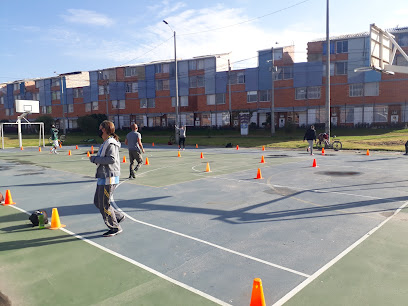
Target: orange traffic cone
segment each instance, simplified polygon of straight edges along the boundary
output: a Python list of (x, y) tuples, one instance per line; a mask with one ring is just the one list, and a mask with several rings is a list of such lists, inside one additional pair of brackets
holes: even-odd
[(10, 190), (6, 190), (5, 202), (1, 204), (3, 205), (6, 206), (4, 205), (9, 205), (16, 204), (12, 199)]
[(153, 141), (152, 146), (154, 147), (155, 146)]
[(205, 172), (211, 172), (209, 163), (207, 161), (206, 170)]
[(316, 162), (316, 158), (315, 160), (314, 158), (312, 167), (318, 167)]
[(255, 179), (263, 179), (261, 172), (261, 169), (259, 168), (258, 167), (257, 176)]
[(76, 145), (76, 149), (78, 150), (78, 145)]
[(255, 280), (254, 278), (252, 293), (251, 297), (250, 306), (264, 306), (266, 305), (264, 297), (262, 282), (260, 278), (256, 278)]
[(236, 148), (236, 150), (239, 150), (239, 145), (237, 145)]
[(49, 229), (53, 230), (61, 228), (67, 226), (62, 224), (61, 224), (57, 208), (53, 208), (52, 210), (51, 225)]
[(200, 157), (202, 160), (204, 157), (202, 151)]
[(323, 146), (322, 149), (321, 154), (324, 155), (325, 155), (325, 151)]
[(265, 151), (265, 146), (262, 146), (262, 151)]
[(39, 152), (42, 152), (42, 150), (40, 146), (39, 148)]
[(60, 142), (59, 144), (59, 148), (62, 148), (62, 144)]
[(260, 164), (261, 163), (265, 163), (264, 156), (262, 155)]
[(369, 156), (370, 154), (369, 149), (367, 149), (366, 155)]
[(20, 149), (23, 150), (24, 150), (23, 146), (22, 145)]
[(87, 157), (90, 157), (90, 152), (88, 150), (87, 155)]
[(68, 156), (71, 156), (72, 154), (70, 149), (68, 152)]
[(124, 156), (123, 159), (122, 163), (126, 163), (126, 156)]
[(150, 165), (148, 157), (146, 157), (145, 164), (146, 165)]
[(91, 149), (91, 154), (94, 154), (94, 148), (92, 144)]
[(181, 157), (180, 151), (178, 151), (178, 156), (176, 157)]
[(198, 144), (196, 144), (196, 148), (198, 148)]

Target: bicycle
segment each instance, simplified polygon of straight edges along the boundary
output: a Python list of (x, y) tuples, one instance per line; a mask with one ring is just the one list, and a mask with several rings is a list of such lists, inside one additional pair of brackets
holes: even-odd
[[(336, 151), (338, 151), (342, 149), (342, 144), (340, 140), (336, 140), (332, 142), (330, 140), (327, 134), (325, 133), (321, 133), (318, 135), (318, 139), (316, 143), (316, 147), (317, 149), (321, 149), (323, 147), (326, 149), (332, 149)], [(336, 138), (335, 134), (332, 138)]]

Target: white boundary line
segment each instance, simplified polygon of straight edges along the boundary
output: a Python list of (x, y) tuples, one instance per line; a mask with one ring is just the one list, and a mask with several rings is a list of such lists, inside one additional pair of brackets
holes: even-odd
[[(60, 228), (60, 230), (81, 240), (110, 254), (128, 262), (157, 276), (163, 279), (181, 287), (194, 293), (207, 299), (220, 305), (229, 306), (229, 304), (210, 295), (206, 293), (194, 288), (167, 276), (166, 275), (147, 266), (123, 255), (111, 250), (92, 241), (79, 235), (72, 232), (64, 228)], [(30, 213), (14, 205), (9, 205), (12, 207), (30, 216)]]
[(371, 230), (354, 243), (347, 248), (342, 252), (317, 271), (296, 287), (275, 303), (274, 306), (279, 306), (285, 303), (299, 292), (313, 281), (332, 266), (346, 255), (370, 236), (379, 229), (392, 218), (397, 214), (405, 207), (408, 205), (408, 200), (393, 213), (393, 214)]
[(305, 277), (309, 277), (310, 275), (282, 266), (273, 263), (242, 253), (232, 250), (210, 242), (197, 238), (178, 232), (165, 228), (152, 224), (142, 221), (136, 219), (130, 216), (117, 206), (113, 199), (111, 201), (115, 208), (121, 212), (126, 215), (127, 218), (135, 222), (151, 227), (164, 231), (186, 238), (208, 245), (230, 253), (249, 259), (283, 270), (289, 272)]

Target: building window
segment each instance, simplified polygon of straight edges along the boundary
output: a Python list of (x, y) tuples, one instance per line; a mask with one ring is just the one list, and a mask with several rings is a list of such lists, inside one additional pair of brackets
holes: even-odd
[(94, 111), (98, 110), (98, 103), (99, 105), (98, 101), (94, 101), (93, 103), (92, 101), (92, 110)]
[(247, 94), (247, 102), (250, 103), (256, 102), (258, 101), (257, 92), (258, 91), (248, 91)]
[(336, 52), (339, 53), (347, 53), (348, 51), (348, 42), (347, 40), (343, 40), (341, 41), (337, 41), (336, 44)]
[(270, 91), (268, 90), (263, 90), (259, 91), (259, 94), (260, 102), (263, 102), (270, 101)]
[(91, 112), (92, 107), (91, 103), (85, 103), (85, 112)]
[(191, 76), (189, 79), (189, 83), (190, 83), (189, 87), (191, 88), (195, 88), (204, 87), (204, 76)]
[(146, 98), (142, 98), (141, 100), (140, 98), (140, 108), (147, 108), (147, 99)]
[(216, 94), (216, 98), (215, 96), (216, 101), (215, 101), (217, 105), (225, 104), (225, 95), (224, 93), (223, 93)]
[(274, 74), (275, 76), (275, 80), (280, 80), (293, 79), (293, 67), (278, 67), (278, 71)]
[(72, 104), (68, 104), (68, 113), (73, 113), (74, 111), (74, 105)]
[(245, 84), (245, 73), (243, 72), (238, 72), (237, 75), (237, 84)]
[(52, 100), (60, 100), (60, 91), (52, 91)]
[(83, 96), (83, 88), (74, 88), (73, 92), (74, 94), (74, 98), (82, 98)]
[(99, 85), (98, 88), (98, 93), (99, 95), (103, 95), (104, 93), (104, 86), (103, 85)]
[(207, 95), (207, 105), (215, 105), (215, 95)]
[[(334, 63), (330, 63), (330, 76), (334, 76)], [(323, 75), (325, 78), (326, 74), (326, 64), (323, 64)]]
[(374, 122), (388, 122), (388, 106), (382, 105), (375, 105), (374, 108)]
[(300, 88), (296, 88), (295, 95), (295, 99), (298, 100), (302, 100), (306, 99), (306, 87), (298, 87)]
[(20, 89), (19, 84), (20, 83), (15, 83), (14, 82), (13, 87), (14, 92), (15, 90), (19, 90)]
[(5, 109), (6, 116), (10, 116), (10, 109), (6, 108), (8, 109)]
[(372, 82), (368, 83), (365, 83), (364, 86), (364, 96), (379, 96), (379, 82)]
[(169, 80), (156, 80), (156, 91), (167, 90), (169, 90)]
[(281, 60), (283, 56), (283, 48), (276, 48), (278, 49), (273, 49), (274, 53), (274, 60)]
[(180, 106), (188, 106), (188, 96), (180, 96)]
[(155, 99), (153, 98), (148, 98), (147, 101), (147, 107), (150, 108), (155, 108)]
[(408, 46), (408, 33), (402, 33), (398, 35), (398, 43), (401, 47), (405, 47)]
[(58, 78), (54, 79), (52, 79), (52, 84), (51, 85), (52, 87), (59, 86), (60, 86), (60, 79)]
[(0, 97), (0, 104), (4, 104), (4, 97), (2, 97), (4, 96)]
[(115, 109), (125, 109), (125, 100), (112, 100), (112, 108)]
[(41, 108), (41, 112), (44, 114), (51, 114), (52, 112), (52, 107), (50, 106), (42, 106)]
[(132, 85), (132, 91), (133, 93), (137, 93), (138, 91), (138, 83), (137, 82), (133, 82)]
[(363, 90), (364, 88), (363, 83), (358, 83), (354, 84), (350, 84), (349, 87), (349, 96), (352, 97), (358, 97), (363, 96)]
[(52, 106), (47, 106), (46, 108), (46, 112), (47, 114), (51, 114), (52, 112)]
[(335, 62), (335, 75), (346, 75), (347, 73), (347, 62)]
[(137, 76), (137, 68), (135, 67), (126, 67), (125, 70), (125, 77)]
[(319, 86), (315, 86), (317, 87), (308, 87), (307, 90), (307, 99), (320, 99), (321, 95), (321, 87)]
[(162, 73), (162, 64), (155, 64), (155, 73)]
[(192, 70), (200, 70), (204, 69), (204, 60), (202, 59), (198, 60), (190, 60), (189, 63), (189, 68), (190, 72)]

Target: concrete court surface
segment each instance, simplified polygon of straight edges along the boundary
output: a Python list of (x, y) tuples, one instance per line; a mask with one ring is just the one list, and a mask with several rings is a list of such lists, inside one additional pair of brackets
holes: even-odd
[[(89, 267), (90, 280), (83, 280), (95, 294), (95, 299), (83, 303), (99, 305), (117, 296), (123, 305), (136, 301), (149, 305), (162, 305), (164, 299), (171, 305), (183, 305), (175, 298), (185, 296), (185, 305), (213, 302), (240, 305), (249, 305), (253, 278), (262, 278), (267, 304), (281, 303), (305, 286), (289, 303), (296, 305), (325, 305), (328, 297), (333, 297), (329, 304), (350, 305), (351, 301), (363, 301), (370, 296), (374, 302), (381, 302), (369, 289), (378, 295), (399, 300), (407, 297), (405, 289), (395, 290), (396, 279), (403, 282), (406, 268), (401, 257), (407, 246), (400, 241), (406, 227), (403, 211), (396, 217), (387, 219), (407, 201), (406, 162), (402, 153), (390, 153), (340, 152), (327, 151), (325, 157), (316, 152), (312, 158), (303, 151), (244, 149), (194, 149), (183, 151), (178, 159), (175, 149), (151, 148), (147, 152), (151, 165), (142, 167), (136, 180), (127, 181), (128, 164), (122, 164), (122, 181), (114, 195), (115, 204), (127, 214), (123, 233), (113, 238), (100, 238), (105, 228), (99, 214), (92, 203), (95, 181), (92, 177), (96, 166), (86, 161), (86, 149), (72, 150), (74, 156), (67, 156), (67, 147), (57, 156), (28, 149), (21, 151), (10, 149), (0, 153), (0, 191), (11, 190), (17, 207), (25, 211), (44, 209), (51, 215), (51, 209), (56, 206), (66, 229), (101, 247), (102, 251), (61, 231), (36, 231), (26, 226), (25, 215), (3, 207), (1, 216), (8, 224), (2, 225), (2, 231), (10, 240), (0, 247), (1, 270), (7, 272), (17, 285), (24, 274), (22, 262), (34, 265), (39, 256), (29, 256), (27, 252), (47, 248), (58, 254), (56, 247), (91, 252), (81, 260), (71, 255), (60, 262), (54, 258), (52, 266), (44, 255), (39, 281), (11, 288), (2, 282), (0, 291), (9, 296), (21, 298), (18, 289), (28, 292), (37, 291), (39, 282), (48, 296), (53, 296), (63, 304), (78, 304), (83, 296), (70, 293), (78, 290), (70, 280), (84, 277), (77, 272)], [(93, 273), (102, 273), (93, 252), (107, 258), (103, 275), (95, 277), (99, 280), (120, 279), (123, 286), (108, 288), (92, 283)], [(325, 271), (318, 271), (362, 237), (369, 237)], [(162, 283), (150, 296), (142, 288), (149, 286), (150, 279), (144, 276), (151, 273), (153, 280)], [(66, 288), (55, 289), (62, 270), (66, 273)], [(10, 252), (20, 259), (14, 266), (8, 265)], [(386, 220), (389, 221), (370, 237), (365, 235)], [(262, 170), (263, 180), (254, 180), (258, 166)], [(211, 164), (211, 173), (204, 173), (206, 161)], [(130, 270), (137, 280), (126, 280)], [(263, 153), (267, 164), (258, 164)], [(317, 160), (318, 168), (311, 167), (313, 158)], [(204, 161), (199, 158), (199, 151), (204, 151)], [(369, 284), (377, 279), (374, 291)], [(29, 294), (31, 304), (36, 294)], [(153, 269), (146, 273), (141, 267)], [(395, 278), (382, 277), (391, 273)], [(21, 273), (11, 273), (14, 267)], [(396, 234), (387, 236), (387, 230)], [(124, 148), (120, 155), (127, 155)]]

